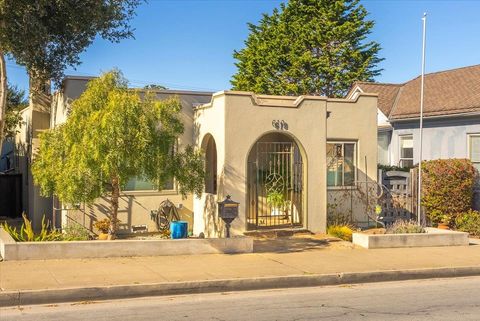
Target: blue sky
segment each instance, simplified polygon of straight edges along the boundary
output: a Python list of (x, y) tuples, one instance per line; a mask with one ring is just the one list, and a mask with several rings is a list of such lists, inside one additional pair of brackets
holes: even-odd
[[(283, 1), (274, 0), (151, 0), (139, 8), (132, 23), (135, 29), (135, 39), (130, 39), (114, 44), (98, 39), (81, 56), (82, 64), (75, 69), (69, 68), (65, 74), (82, 75), (97, 75), (114, 67), (121, 69), (134, 87), (151, 83), (162, 84), (170, 88), (193, 90), (221, 90), (230, 88), (229, 80), (236, 71), (232, 54), (234, 49), (241, 49), (248, 34), (247, 22), (257, 23), (263, 12), (269, 12)], [(376, 81), (399, 83), (410, 79), (420, 74), (421, 62), (421, 18), (424, 12), (428, 12), (427, 37), (427, 73), (480, 63), (480, 20), (478, 16), (480, 9), (480, 1), (449, 1), (365, 0), (361, 2), (370, 13), (370, 18), (377, 22), (370, 38), (380, 43), (383, 49), (380, 54), (385, 59), (380, 66), (385, 70)], [(28, 80), (23, 68), (9, 62), (7, 66), (9, 81), (23, 88), (28, 88)]]

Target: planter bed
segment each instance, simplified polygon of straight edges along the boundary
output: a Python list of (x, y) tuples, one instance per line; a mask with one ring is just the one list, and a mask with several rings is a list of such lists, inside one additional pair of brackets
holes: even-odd
[(193, 239), (184, 239), (172, 240), (168, 239), (158, 240), (124, 240), (102, 241), (63, 241), (41, 242), (15, 242), (7, 232), (0, 228), (0, 254), (4, 260), (25, 260), (48, 259), (93, 258), (122, 257), (160, 256), (165, 255), (178, 255), (232, 253), (249, 253), (253, 252), (253, 238), (247, 237), (217, 238)]
[(355, 244), (368, 249), (383, 248), (416, 247), (456, 246), (464, 246), (469, 245), (469, 237), (468, 233), (448, 230), (443, 230), (435, 228), (425, 228), (426, 233), (394, 234), (377, 234), (353, 233), (352, 242)]

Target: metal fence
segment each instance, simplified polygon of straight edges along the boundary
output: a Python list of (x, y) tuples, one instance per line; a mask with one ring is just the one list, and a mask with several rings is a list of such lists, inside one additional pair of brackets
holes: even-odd
[(248, 171), (248, 183), (249, 211), (247, 220), (249, 229), (276, 228), (298, 226), (302, 226), (303, 204), (303, 165), (301, 156), (297, 147), (294, 142), (258, 142), (255, 147), (255, 159), (249, 162)]

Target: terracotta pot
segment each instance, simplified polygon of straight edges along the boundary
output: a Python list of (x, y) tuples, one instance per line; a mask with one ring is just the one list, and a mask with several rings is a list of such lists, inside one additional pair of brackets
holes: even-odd
[(439, 229), (441, 229), (448, 230), (449, 228), (448, 224), (443, 223), (439, 223), (437, 227)]
[(107, 240), (108, 238), (108, 233), (105, 233), (101, 232), (98, 236), (98, 240)]

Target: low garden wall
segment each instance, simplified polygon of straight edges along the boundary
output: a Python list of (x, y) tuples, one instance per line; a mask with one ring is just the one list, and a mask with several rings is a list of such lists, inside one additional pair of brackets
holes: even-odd
[(158, 256), (171, 255), (212, 254), (225, 253), (229, 254), (240, 253), (249, 253), (253, 252), (253, 238), (247, 237), (218, 238), (163, 240), (123, 240), (101, 241), (62, 241), (40, 242), (15, 242), (7, 232), (0, 228), (0, 253), (4, 260), (70, 259), (73, 258), (92, 258), (125, 257)]
[(448, 230), (444, 230), (433, 228), (425, 228), (426, 233), (391, 234), (377, 234), (353, 233), (352, 238), (352, 242), (355, 244), (368, 249), (383, 248), (416, 247), (454, 246), (464, 246), (469, 245), (469, 237), (468, 233)]

